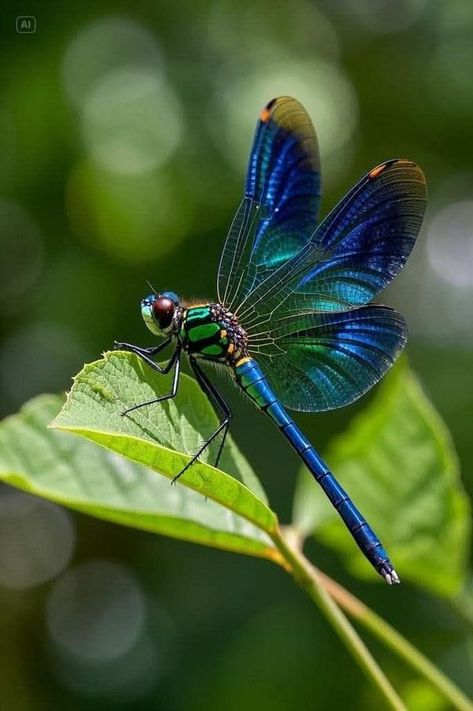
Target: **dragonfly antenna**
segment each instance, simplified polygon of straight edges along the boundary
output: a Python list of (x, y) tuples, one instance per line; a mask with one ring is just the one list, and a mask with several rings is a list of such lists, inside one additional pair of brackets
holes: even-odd
[(152, 284), (147, 280), (146, 281), (146, 282), (150, 288), (154, 293), (157, 297), (158, 295), (158, 293)]

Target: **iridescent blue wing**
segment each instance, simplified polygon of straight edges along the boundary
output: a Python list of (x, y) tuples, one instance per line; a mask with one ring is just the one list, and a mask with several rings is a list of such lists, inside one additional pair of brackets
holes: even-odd
[(273, 329), (277, 327), (279, 320), (289, 315), (305, 313), (349, 310), (368, 303), (398, 274), (411, 251), (421, 226), (426, 202), (426, 188), (424, 176), (419, 167), (408, 160), (391, 160), (371, 170), (347, 195), (322, 222), (299, 252), (281, 265), (247, 295), (235, 309), (242, 325), (251, 337), (253, 350), (257, 352), (264, 345), (271, 341)]
[(260, 361), (272, 385), (283, 404), (292, 409), (303, 411), (323, 411), (347, 405), (365, 393), (380, 379), (393, 363), (403, 348), (406, 340), (406, 329), (404, 319), (391, 308), (375, 305), (369, 305), (347, 312), (310, 314), (286, 319), (272, 332), (279, 351), (270, 358), (263, 356)]
[(337, 310), (366, 304), (385, 288), (403, 267), (413, 247), (422, 223), (426, 202), (426, 185), (422, 170), (412, 162), (405, 160), (392, 160), (378, 166), (368, 173), (363, 179), (325, 219), (314, 236), (315, 243), (323, 250), (323, 256), (304, 274), (295, 291), (297, 298), (306, 304), (319, 310)]
[(219, 266), (217, 285), (219, 301), (231, 310), (282, 264), (292, 258), (309, 240), (317, 224), (320, 199), (320, 171), (318, 147), (314, 128), (306, 111), (295, 99), (288, 97), (279, 97), (268, 103), (261, 113), (256, 129), (247, 172), (244, 198), (236, 214), (225, 243)]

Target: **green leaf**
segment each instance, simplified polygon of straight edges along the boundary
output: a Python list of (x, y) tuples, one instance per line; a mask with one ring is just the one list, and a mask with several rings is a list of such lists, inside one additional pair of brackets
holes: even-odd
[[(447, 429), (405, 361), (401, 361), (385, 379), (371, 403), (352, 423), (346, 432), (330, 442), (325, 458), (337, 478), (348, 491), (384, 544), (401, 578), (415, 582), (439, 594), (450, 596), (457, 592), (465, 576), (470, 524), (468, 501), (460, 480), (456, 455)], [(315, 530), (317, 537), (341, 553), (352, 571), (363, 576), (368, 573), (369, 567), (335, 512), (308, 473), (303, 471), (299, 480), (294, 505), (295, 524), (305, 535)]]
[[(217, 418), (206, 397), (193, 379), (181, 375), (177, 397), (159, 404), (143, 407), (124, 417), (120, 414), (131, 405), (151, 400), (170, 391), (171, 377), (161, 375), (144, 364), (138, 357), (126, 352), (110, 352), (102, 360), (86, 365), (76, 377), (65, 406), (50, 426), (78, 434), (147, 467), (170, 479), (180, 472), (201, 444), (217, 427)], [(188, 487), (230, 509), (266, 531), (273, 531), (277, 523), (276, 515), (267, 505), (263, 488), (230, 437), (221, 460), (222, 465), (232, 476), (211, 466), (207, 461), (215, 461), (220, 442), (216, 441), (204, 454), (203, 458), (187, 470), (179, 480), (179, 487)]]
[(19, 413), (4, 420), (0, 425), (0, 480), (13, 486), (99, 518), (201, 544), (276, 560), (278, 556), (269, 537), (252, 523), (187, 487), (170, 485), (169, 481), (143, 465), (137, 464), (73, 435), (48, 429), (47, 424), (63, 404), (63, 398), (45, 394), (29, 402)]

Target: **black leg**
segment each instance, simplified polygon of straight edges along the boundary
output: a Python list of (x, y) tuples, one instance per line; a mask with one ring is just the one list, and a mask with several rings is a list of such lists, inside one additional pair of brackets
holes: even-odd
[(208, 379), (205, 373), (200, 367), (198, 363), (195, 359), (191, 359), (191, 366), (199, 383), (213, 404), (222, 411), (224, 418), (221, 424), (226, 423), (223, 433), (222, 439), (214, 466), (217, 467), (222, 453), (228, 431), (232, 417), (232, 413), (228, 405), (217, 390)]
[(173, 484), (198, 458), (218, 435), (223, 432), (222, 441), (220, 445), (215, 464), (217, 466), (221, 455), (231, 420), (232, 414), (230, 409), (225, 401), (220, 394), (209, 380), (194, 358), (190, 358), (190, 363), (192, 368), (201, 387), (206, 394), (210, 401), (216, 408), (220, 409), (224, 416), (218, 427), (199, 449), (186, 466), (176, 475), (172, 481)]
[[(145, 406), (159, 403), (175, 397), (177, 392), (180, 372), (180, 357), (181, 349), (178, 345), (173, 355), (166, 366), (158, 371), (161, 373), (167, 373), (174, 366), (175, 366), (171, 390), (168, 394), (133, 406), (122, 412), (122, 416), (126, 415), (133, 411)], [(149, 360), (147, 357), (141, 356), (146, 362), (153, 366), (157, 366), (154, 362)]]
[(167, 364), (163, 367), (156, 363), (151, 359), (171, 343), (173, 337), (170, 337), (156, 346), (145, 348), (126, 343), (116, 342), (114, 344), (117, 349), (129, 351), (137, 355), (156, 371), (162, 374), (166, 374), (173, 367), (175, 360), (177, 349), (173, 354)]

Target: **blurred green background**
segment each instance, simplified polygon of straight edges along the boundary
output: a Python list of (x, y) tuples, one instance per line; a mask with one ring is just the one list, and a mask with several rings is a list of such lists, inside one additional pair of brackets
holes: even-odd
[[(72, 375), (119, 339), (144, 344), (152, 343), (139, 315), (138, 302), (149, 290), (146, 280), (189, 297), (214, 297), (216, 266), (226, 230), (239, 200), (255, 119), (264, 103), (277, 94), (294, 95), (306, 105), (317, 127), (322, 155), (325, 212), (369, 168), (390, 157), (408, 157), (423, 166), (429, 185), (428, 215), (415, 253), (384, 299), (404, 312), (410, 327), (409, 357), (425, 388), (451, 430), (461, 462), (465, 486), (471, 495), (473, 458), (473, 169), (470, 143), (473, 99), (473, 5), (470, 0), (381, 2), (370, 0), (267, 2), (240, 0), (131, 3), (101, 0), (89, 5), (74, 0), (66, 4), (28, 1), (20, 12), (37, 17), (35, 34), (16, 33), (17, 2), (2, 3), (0, 54), (0, 305), (1, 311), (0, 414), (7, 415), (36, 393), (69, 389)], [(328, 625), (291, 581), (268, 563), (161, 538), (87, 518), (3, 487), (0, 492), (0, 707), (9, 711), (116, 709), (207, 710), (377, 709), (380, 702)], [(473, 641), (459, 612), (409, 585), (395, 591), (350, 578), (330, 551), (314, 544), (311, 553), (320, 566), (378, 610), (442, 667), (466, 691), (473, 694)], [(277, 433), (223, 381), (222, 386), (236, 413), (234, 435), (261, 477), (275, 509), (288, 521), (298, 461)], [(448, 708), (378, 644), (369, 642), (384, 668), (415, 710)], [(343, 411), (298, 419), (319, 448), (346, 425), (368, 399)]]

